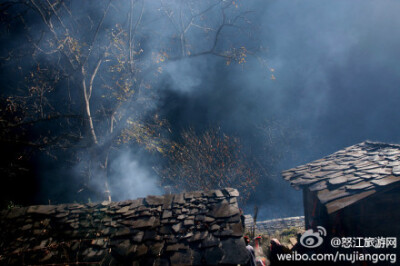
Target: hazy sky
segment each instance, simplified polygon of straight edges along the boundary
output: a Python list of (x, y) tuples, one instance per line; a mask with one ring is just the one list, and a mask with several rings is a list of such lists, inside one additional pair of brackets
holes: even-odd
[[(367, 140), (390, 142), (400, 142), (400, 65), (400, 33), (400, 1), (370, 1), (272, 0), (270, 1), (251, 1), (255, 12), (253, 16), (254, 25), (259, 26), (259, 35), (268, 49), (267, 63), (269, 67), (274, 69), (275, 81), (269, 78), (271, 73), (260, 67), (256, 60), (249, 59), (243, 70), (239, 67), (227, 68), (217, 65), (211, 65), (219, 75), (203, 75), (203, 82), (190, 93), (186, 93), (174, 98), (175, 106), (168, 97), (168, 106), (179, 124), (194, 123), (205, 125), (217, 120), (239, 131), (248, 130), (245, 126), (254, 121), (258, 121), (272, 117), (290, 122), (293, 127), (300, 128), (298, 144), (291, 147), (300, 156), (295, 160), (282, 161), (277, 167), (278, 172), (310, 161), (332, 153), (339, 149)], [(258, 201), (262, 206), (263, 217), (275, 217), (301, 214), (301, 193), (295, 192), (289, 185), (279, 179), (263, 183)], [(261, 193), (266, 189), (272, 191), (271, 198), (262, 198)]]

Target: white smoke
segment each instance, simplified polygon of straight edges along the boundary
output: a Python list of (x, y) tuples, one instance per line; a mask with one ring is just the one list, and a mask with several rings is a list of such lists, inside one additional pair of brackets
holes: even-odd
[[(135, 157), (130, 152), (124, 152), (114, 159), (111, 165), (111, 169), (113, 174), (110, 179), (111, 180), (110, 185), (111, 194), (114, 201), (118, 200), (133, 199), (150, 195), (158, 195), (162, 194), (162, 189), (157, 183), (157, 177), (147, 169), (143, 167)], [(113, 175), (118, 178), (113, 179)]]

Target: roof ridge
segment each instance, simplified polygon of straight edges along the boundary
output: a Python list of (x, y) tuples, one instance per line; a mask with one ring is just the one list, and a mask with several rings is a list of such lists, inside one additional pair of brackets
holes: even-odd
[(379, 146), (387, 147), (391, 147), (400, 149), (400, 144), (392, 143), (379, 142), (375, 141), (367, 140), (361, 143), (360, 144), (364, 143), (368, 145)]

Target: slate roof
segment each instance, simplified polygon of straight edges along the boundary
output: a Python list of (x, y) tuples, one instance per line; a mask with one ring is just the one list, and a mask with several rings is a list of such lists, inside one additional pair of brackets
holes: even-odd
[(16, 208), (0, 212), (0, 265), (47, 264), (73, 264), (118, 265), (124, 264), (135, 265), (156, 265), (243, 264), (247, 262), (248, 255), (242, 235), (244, 230), (237, 203), (238, 190), (227, 188), (226, 189), (203, 192), (193, 192), (175, 195), (153, 196), (128, 201), (79, 204), (45, 205)]
[(399, 185), (400, 177), (400, 145), (380, 143), (367, 141), (338, 151), (326, 157), (298, 167), (284, 171), (281, 175), (287, 180), (296, 188), (302, 188), (306, 187), (311, 191), (316, 192), (318, 198), (327, 208), (328, 214), (333, 213), (339, 210), (386, 188), (393, 185)]

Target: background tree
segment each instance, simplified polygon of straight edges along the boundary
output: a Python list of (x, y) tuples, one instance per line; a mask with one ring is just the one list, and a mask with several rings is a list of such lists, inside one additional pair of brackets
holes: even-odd
[[(162, 127), (158, 127), (156, 102), (162, 88), (162, 81), (170, 64), (206, 56), (221, 57), (228, 65), (232, 62), (243, 63), (248, 52), (240, 40), (229, 37), (240, 32), (250, 33), (245, 11), (241, 10), (237, 2), (220, 0), (194, 1), (142, 1), (138, 0), (85, 2), (70, 0), (38, 0), (20, 1), (16, 0), (2, 3), (0, 7), (2, 48), (0, 57), (2, 73), (8, 73), (2, 76), (1, 140), (12, 152), (12, 156), (7, 156), (4, 152), (2, 157), (9, 157), (1, 168), (9, 179), (22, 175), (23, 171), (32, 174), (36, 169), (25, 165), (37, 165), (37, 161), (46, 161), (46, 167), (56, 162), (66, 168), (77, 168), (81, 176), (79, 187), (94, 199), (111, 198), (107, 176), (111, 150), (115, 155), (122, 146), (131, 145), (132, 141), (143, 143), (149, 148), (159, 152), (163, 149), (160, 142), (154, 141), (161, 135)], [(13, 168), (8, 165), (19, 165)]]
[(168, 160), (166, 165), (158, 171), (162, 177), (162, 183), (171, 187), (174, 191), (187, 190), (207, 190), (228, 187), (236, 187), (241, 193), (242, 202), (246, 200), (254, 190), (261, 176), (265, 173), (261, 165), (256, 161), (254, 157), (249, 157), (250, 152), (246, 152), (239, 139), (239, 138), (226, 135), (220, 129), (214, 128), (209, 129), (200, 134), (191, 128), (182, 132), (180, 141), (172, 143), (167, 155)]

